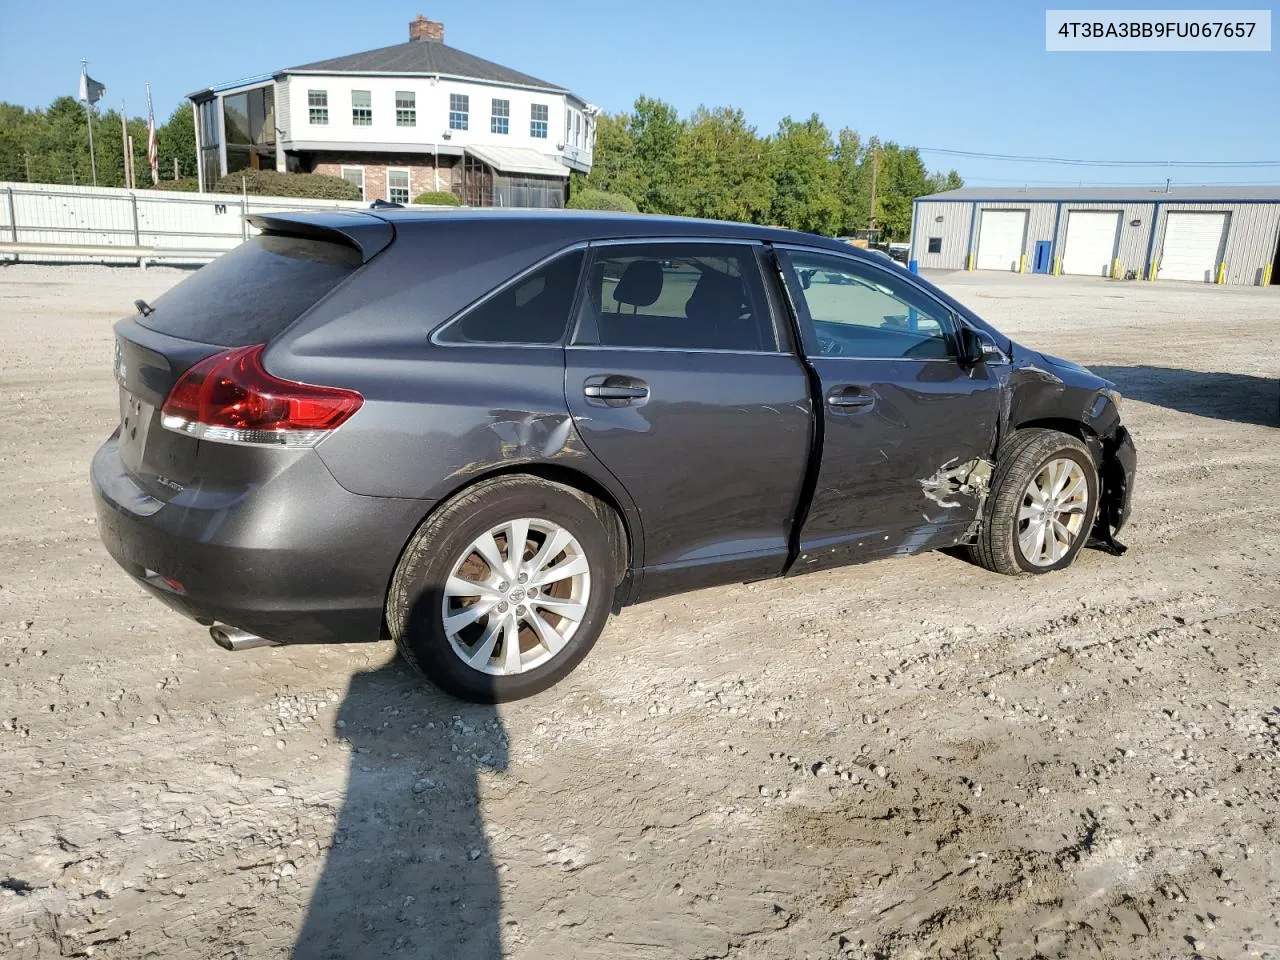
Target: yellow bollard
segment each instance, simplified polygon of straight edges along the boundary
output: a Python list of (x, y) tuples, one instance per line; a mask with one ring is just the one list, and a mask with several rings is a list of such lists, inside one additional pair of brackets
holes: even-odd
[(1218, 285), (1224, 284), (1225, 280), (1226, 266), (1225, 262), (1219, 263), (1216, 282)]
[(1273, 266), (1269, 264), (1265, 266), (1265, 267), (1263, 272), (1261, 286), (1265, 287), (1270, 285)]
[(1025, 272), (1025, 263), (1026, 259), (1025, 255), (1020, 255), (1018, 271), (1020, 274)]

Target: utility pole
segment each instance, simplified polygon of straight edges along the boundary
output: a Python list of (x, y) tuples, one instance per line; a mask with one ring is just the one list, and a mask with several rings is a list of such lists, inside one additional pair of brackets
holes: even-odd
[(179, 160), (176, 156), (173, 158), (174, 176), (174, 180), (177, 181), (180, 177)]
[(30, 161), (29, 153), (23, 152), (26, 175), (26, 180), (29, 184), (31, 182)]
[(872, 172), (870, 206), (869, 219), (869, 229), (875, 231), (876, 215), (877, 189), (878, 167), (878, 143), (873, 140), (871, 147), (872, 153)]
[(130, 140), (127, 128), (127, 116), (123, 99), (121, 105), (122, 142), (122, 153), (124, 166), (123, 175), (123, 186), (129, 189), (132, 177), (132, 158), (130, 146)]

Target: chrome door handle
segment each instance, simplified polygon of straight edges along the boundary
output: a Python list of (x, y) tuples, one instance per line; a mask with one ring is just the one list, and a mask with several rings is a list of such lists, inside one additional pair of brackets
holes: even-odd
[(589, 385), (584, 388), (584, 396), (601, 399), (641, 399), (648, 395), (647, 388), (633, 386), (611, 385)]
[(648, 384), (640, 379), (624, 375), (596, 375), (587, 378), (584, 383), (583, 392), (586, 398), (613, 406), (619, 406), (648, 399), (650, 392)]
[(851, 386), (833, 388), (828, 394), (827, 401), (829, 406), (845, 409), (864, 408), (874, 405), (875, 401), (874, 395), (863, 392), (860, 388)]

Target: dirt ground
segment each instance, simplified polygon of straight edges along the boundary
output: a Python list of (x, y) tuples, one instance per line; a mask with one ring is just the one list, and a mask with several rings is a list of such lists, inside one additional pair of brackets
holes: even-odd
[(1280, 957), (1280, 566), (1279, 291), (964, 273), (935, 277), (1016, 338), (1088, 364), (1119, 382), (1141, 461), (1127, 556), (1085, 552), (1071, 570), (1044, 578), (1004, 579), (941, 553), (671, 599), (624, 611), (577, 673), (548, 694), (497, 709), (459, 705), (417, 682), (382, 644), (264, 649), (232, 655), (135, 587), (99, 546), (87, 482), (89, 457), (117, 420), (109, 325), (184, 275), (163, 269), (19, 266), (0, 269), (0, 401), (0, 489), (0, 955), (193, 958), (328, 957), (553, 958)]

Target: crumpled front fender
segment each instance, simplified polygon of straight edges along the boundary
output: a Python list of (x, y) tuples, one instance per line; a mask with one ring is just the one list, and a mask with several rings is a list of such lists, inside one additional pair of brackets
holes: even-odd
[(1100, 487), (1099, 506), (1092, 535), (1116, 554), (1123, 553), (1126, 548), (1114, 538), (1128, 522), (1131, 509), (1136, 471), (1136, 449), (1129, 431), (1119, 424), (1111, 435), (1101, 438), (1098, 454)]

